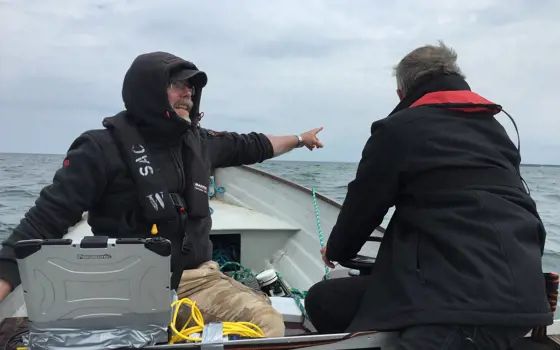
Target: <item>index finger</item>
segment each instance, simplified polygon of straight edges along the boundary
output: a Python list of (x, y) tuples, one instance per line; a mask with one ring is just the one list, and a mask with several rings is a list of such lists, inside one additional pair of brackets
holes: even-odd
[(311, 131), (315, 134), (316, 134), (323, 130), (323, 127), (319, 127), (314, 129)]

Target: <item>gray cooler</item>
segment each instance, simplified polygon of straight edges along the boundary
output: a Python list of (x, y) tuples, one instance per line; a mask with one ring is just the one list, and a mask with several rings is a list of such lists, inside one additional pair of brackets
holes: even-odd
[(173, 298), (170, 286), (170, 270), (171, 242), (160, 237), (144, 239), (131, 238), (125, 239), (112, 239), (100, 236), (89, 236), (77, 241), (69, 239), (26, 240), (16, 243), (15, 250), (28, 314), (30, 331), (28, 340), (30, 349), (109, 349), (121, 347), (139, 347), (168, 342), (168, 327), (171, 320), (171, 305)]

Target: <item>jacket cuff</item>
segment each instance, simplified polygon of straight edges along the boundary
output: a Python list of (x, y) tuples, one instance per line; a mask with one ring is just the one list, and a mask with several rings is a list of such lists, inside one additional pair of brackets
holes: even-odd
[(0, 260), (0, 279), (4, 280), (10, 284), (12, 288), (12, 291), (21, 284), (21, 281), (17, 263), (13, 261), (9, 260)]
[(259, 135), (262, 141), (262, 143), (265, 149), (264, 152), (264, 158), (262, 161), (273, 158), (274, 156), (274, 149), (272, 144), (270, 140), (265, 134), (261, 133), (257, 134)]

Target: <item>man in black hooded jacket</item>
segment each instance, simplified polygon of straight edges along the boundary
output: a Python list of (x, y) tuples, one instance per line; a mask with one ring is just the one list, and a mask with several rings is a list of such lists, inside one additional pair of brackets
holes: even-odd
[[(284, 328), (282, 316), (271, 307), (270, 301), (224, 275), (211, 278), (221, 274), (211, 262), (212, 246), (209, 237), (211, 222), (207, 191), (212, 168), (258, 163), (301, 146), (311, 149), (323, 147), (316, 135), (322, 128), (292, 136), (267, 136), (258, 133), (242, 134), (210, 131), (199, 127), (201, 93), (207, 82), (207, 76), (192, 63), (164, 51), (138, 55), (125, 75), (122, 94), (126, 110), (102, 121), (105, 129), (87, 131), (77, 138), (69, 148), (61, 168), (56, 173), (52, 184), (44, 188), (36, 202), (13, 232), (4, 242), (0, 254), (0, 301), (4, 300), (11, 290), (21, 284), (13, 247), (18, 240), (37, 238), (61, 238), (69, 228), (81, 220), (83, 212), (88, 211), (88, 222), (94, 234), (113, 237), (148, 237), (154, 229), (172, 242), (172, 287), (177, 288), (180, 297), (193, 297), (203, 313), (212, 306), (213, 313), (227, 321), (251, 321), (260, 326), (267, 336), (283, 336)], [(223, 299), (236, 300), (236, 304), (210, 305), (203, 303), (216, 288)], [(205, 281), (205, 294), (193, 295), (193, 289), (188, 286)]]
[(333, 266), (332, 261), (345, 262), (355, 257), (371, 234), (381, 223), (389, 208), (395, 205), (395, 211), (385, 232), (371, 275), (327, 280), (314, 285), (308, 292), (305, 305), (311, 320), (319, 332), (333, 332), (375, 330), (402, 330), (398, 349), (490, 349), (497, 350), (506, 349), (534, 327), (553, 324), (553, 314), (547, 300), (541, 262), (546, 235), (535, 204), (526, 190), (519, 173), (520, 153), (494, 116), (501, 111), (501, 107), (472, 92), (456, 63), (457, 53), (442, 45), (420, 47), (403, 58), (396, 68), (398, 92), (401, 101), (388, 117), (374, 122), (354, 179), (349, 185), (344, 204), (326, 245), (321, 251), (325, 264)]

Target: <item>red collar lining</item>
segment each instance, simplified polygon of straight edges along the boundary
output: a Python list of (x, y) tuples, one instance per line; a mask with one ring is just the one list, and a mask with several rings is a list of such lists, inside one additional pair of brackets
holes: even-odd
[(430, 105), (440, 107), (444, 107), (448, 109), (466, 112), (489, 112), (493, 114), (498, 114), (501, 110), (500, 106), (492, 102), (469, 90), (459, 90), (457, 91), (439, 91), (426, 94), (411, 105), (409, 108)]

